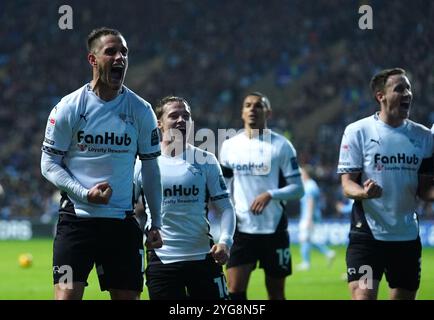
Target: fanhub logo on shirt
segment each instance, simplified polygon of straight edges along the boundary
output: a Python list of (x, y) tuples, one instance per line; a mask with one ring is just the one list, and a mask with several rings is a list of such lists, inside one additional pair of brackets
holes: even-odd
[(246, 174), (261, 175), (267, 174), (269, 171), (269, 166), (265, 165), (265, 163), (264, 162), (258, 163), (248, 162), (250, 163), (242, 164), (234, 164), (236, 163), (231, 164), (232, 169), (242, 174)]
[(419, 161), (419, 158), (414, 154), (411, 156), (407, 155), (404, 153), (399, 153), (395, 155), (390, 156), (382, 155), (378, 153), (377, 152), (374, 156), (374, 163), (376, 164), (380, 163), (385, 164), (412, 164), (417, 165)]
[(115, 132), (106, 132), (102, 135), (103, 134), (100, 135), (84, 134), (84, 131), (79, 131), (77, 134), (77, 139), (79, 142), (83, 142), (91, 144), (119, 145), (117, 146), (123, 145), (128, 146), (131, 142), (131, 138), (125, 132), (124, 136), (115, 136)]
[(165, 188), (164, 191), (164, 197), (181, 196), (189, 196), (191, 195), (196, 196), (199, 194), (199, 190), (194, 184), (190, 187), (184, 187), (180, 184), (181, 185), (174, 185), (170, 188)]

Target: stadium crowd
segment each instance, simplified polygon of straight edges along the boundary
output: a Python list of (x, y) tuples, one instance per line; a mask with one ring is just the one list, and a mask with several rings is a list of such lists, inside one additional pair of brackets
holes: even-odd
[[(70, 1), (73, 10), (73, 30), (61, 30), (58, 25), (60, 1), (4, 1), (0, 3), (0, 38), (0, 182), (4, 192), (0, 199), (0, 218), (37, 218), (51, 209), (54, 188), (43, 180), (39, 169), (40, 150), (48, 113), (63, 95), (76, 89), (89, 79), (89, 70), (85, 63), (86, 48), (83, 40), (92, 29), (103, 25), (117, 28), (127, 36), (132, 66), (128, 74), (126, 84), (154, 105), (159, 98), (171, 94), (187, 97), (195, 107), (195, 128), (241, 128), (239, 104), (246, 92), (259, 89), (270, 97), (274, 113), (269, 126), (285, 134), (298, 150), (300, 163), (313, 165), (326, 199), (325, 217), (338, 216), (334, 208), (340, 192), (336, 167), (340, 141), (344, 127), (349, 123), (373, 113), (377, 108), (368, 88), (369, 78), (380, 69), (398, 66), (406, 69), (412, 78), (414, 98), (411, 118), (427, 126), (434, 124), (434, 90), (433, 56), (434, 22), (434, 4), (425, 0), (403, 1), (371, 1), (374, 15), (374, 30), (359, 30), (358, 4), (343, 0), (314, 2), (298, 0), (290, 1), (228, 1), (129, 1), (120, 6), (114, 2), (94, 1)], [(434, 215), (432, 205), (421, 204), (426, 216)]]

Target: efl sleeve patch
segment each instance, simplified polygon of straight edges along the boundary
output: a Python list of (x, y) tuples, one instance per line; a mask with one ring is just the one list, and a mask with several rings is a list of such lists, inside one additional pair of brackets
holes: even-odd
[(152, 130), (151, 135), (151, 146), (153, 146), (158, 145), (158, 144), (160, 140), (159, 130), (158, 128), (154, 128), (156, 129)]
[(292, 157), (290, 161), (291, 163), (292, 170), (298, 170), (299, 166), (297, 160), (297, 158), (296, 157)]

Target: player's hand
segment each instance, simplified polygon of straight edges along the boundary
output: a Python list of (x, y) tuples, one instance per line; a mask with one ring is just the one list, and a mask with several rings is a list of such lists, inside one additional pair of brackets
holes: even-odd
[(163, 243), (160, 233), (158, 229), (154, 227), (153, 227), (148, 231), (146, 231), (146, 240), (145, 244), (147, 249), (157, 249), (162, 247)]
[(262, 214), (263, 211), (270, 201), (272, 197), (271, 196), (268, 192), (263, 192), (265, 193), (262, 193), (255, 198), (250, 208), (250, 209), (254, 215), (258, 215)]
[(108, 182), (103, 182), (97, 184), (90, 189), (87, 195), (87, 199), (89, 203), (100, 204), (108, 204), (109, 201), (112, 195), (112, 189)]
[(365, 196), (366, 199), (377, 198), (381, 197), (382, 195), (382, 189), (374, 180), (370, 179), (369, 179), (365, 181), (363, 185)]
[(216, 263), (220, 265), (223, 265), (228, 261), (229, 257), (230, 251), (226, 244), (218, 243), (219, 244), (214, 244), (210, 251), (209, 251), (215, 262)]

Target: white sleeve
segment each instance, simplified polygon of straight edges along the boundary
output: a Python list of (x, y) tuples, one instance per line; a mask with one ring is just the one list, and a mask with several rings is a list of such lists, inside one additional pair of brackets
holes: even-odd
[(148, 160), (157, 158), (161, 154), (160, 143), (159, 129), (157, 127), (157, 120), (155, 114), (152, 109), (150, 105), (146, 103), (146, 108), (139, 108), (139, 114), (137, 118), (138, 122), (138, 155), (141, 160)]
[(234, 211), (223, 175), (222, 170), (217, 160), (213, 154), (208, 154), (208, 165), (206, 166), (207, 178), (206, 182), (211, 201), (221, 215), (220, 226), (220, 234), (219, 243), (225, 243), (230, 249), (233, 243), (233, 237), (235, 230), (235, 215)]
[(135, 167), (134, 170), (133, 182), (134, 186), (134, 202), (137, 203), (141, 194), (142, 186), (141, 164), (141, 161), (136, 161)]
[(236, 219), (233, 207), (231, 202), (228, 197), (214, 202), (213, 203), (219, 213), (221, 213), (220, 228), (220, 237), (218, 242), (228, 245), (229, 250), (232, 246), (233, 242), (233, 238), (235, 230), (235, 223)]
[(280, 149), (279, 160), (279, 169), (285, 180), (285, 186), (277, 189), (266, 190), (269, 192), (273, 199), (282, 200), (292, 200), (301, 198), (304, 194), (304, 189), (303, 184), (301, 178), (301, 174), (297, 159), (296, 151), (292, 144), (286, 139)]
[(89, 190), (84, 187), (72, 176), (68, 172), (62, 165), (63, 156), (59, 155), (50, 154), (42, 151), (41, 162), (41, 171), (43, 176), (61, 190), (66, 192), (68, 195), (85, 203), (88, 203), (87, 196)]
[(142, 187), (146, 201), (150, 211), (151, 215), (152, 223), (152, 227), (161, 228), (162, 222), (161, 212), (162, 200), (162, 189), (160, 169), (158, 163), (158, 159), (152, 159), (148, 160), (142, 160), (141, 162), (142, 166), (141, 170), (142, 180)]
[(302, 181), (300, 176), (296, 176), (292, 177), (289, 177), (285, 178), (287, 186), (277, 189), (268, 190), (268, 191), (273, 199), (282, 200), (292, 200), (301, 198), (304, 194), (304, 189)]
[(75, 104), (63, 99), (51, 110), (46, 126), (42, 150), (47, 153), (57, 155), (65, 155), (69, 149), (71, 144), (73, 132), (73, 126), (77, 121), (76, 116), (77, 112), (74, 110)]
[(338, 167), (337, 172), (341, 174), (346, 173), (357, 172), (361, 172), (363, 169), (363, 153), (361, 149), (361, 143), (358, 137), (358, 132), (350, 127), (347, 127), (343, 135), (341, 144), (340, 149)]

